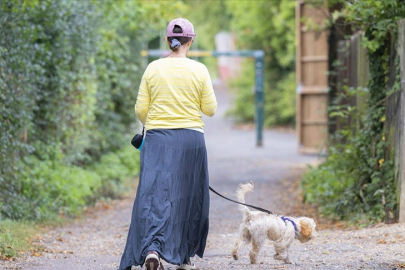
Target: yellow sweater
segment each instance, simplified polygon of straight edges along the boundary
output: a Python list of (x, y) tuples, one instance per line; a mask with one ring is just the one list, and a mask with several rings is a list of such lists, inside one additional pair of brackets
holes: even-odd
[(210, 77), (207, 68), (202, 63), (186, 58), (162, 58), (149, 64), (143, 75), (138, 94), (135, 110), (137, 116), (144, 125), (146, 130), (153, 129), (202, 128), (204, 125), (202, 119), (201, 111), (208, 116), (213, 116), (216, 110), (217, 104)]

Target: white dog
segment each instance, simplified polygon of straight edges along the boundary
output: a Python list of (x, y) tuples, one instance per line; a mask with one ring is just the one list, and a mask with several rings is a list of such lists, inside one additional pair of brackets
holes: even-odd
[[(243, 220), (240, 226), (239, 232), (240, 234), (239, 238), (235, 243), (234, 249), (232, 251), (233, 259), (238, 260), (238, 251), (243, 241), (253, 244), (249, 254), (251, 264), (256, 264), (259, 251), (266, 239), (273, 241), (274, 246), (276, 253), (273, 257), (278, 260), (282, 260), (286, 263), (291, 263), (289, 258), (288, 251), (293, 239), (297, 239), (302, 243), (309, 241), (316, 236), (316, 225), (313, 219), (305, 217), (300, 217), (296, 218), (290, 217), (286, 217), (255, 211), (250, 211), (246, 206), (240, 205), (240, 208), (243, 213)], [(254, 187), (252, 183), (241, 184), (236, 193), (239, 202), (245, 203), (244, 197), (247, 192), (252, 191)]]

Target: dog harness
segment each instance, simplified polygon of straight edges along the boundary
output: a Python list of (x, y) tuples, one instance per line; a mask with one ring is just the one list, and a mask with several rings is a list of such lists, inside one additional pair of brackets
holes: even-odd
[(297, 231), (297, 229), (296, 225), (294, 221), (286, 217), (282, 216), (281, 217), (281, 218), (284, 222), (289, 221), (293, 224), (295, 231)]

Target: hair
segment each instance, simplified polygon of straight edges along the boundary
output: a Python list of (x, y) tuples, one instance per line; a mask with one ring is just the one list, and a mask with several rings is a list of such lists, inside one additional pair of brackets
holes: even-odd
[[(177, 39), (181, 44), (182, 45), (183, 45), (189, 42), (192, 38), (190, 37), (183, 37), (179, 36), (181, 37), (168, 37), (168, 41), (169, 41), (171, 45), (173, 39)], [(173, 33), (183, 33), (183, 31), (181, 27), (177, 25), (175, 25), (173, 31)], [(179, 48), (172, 48), (170, 45), (170, 49), (173, 51), (178, 51)]]

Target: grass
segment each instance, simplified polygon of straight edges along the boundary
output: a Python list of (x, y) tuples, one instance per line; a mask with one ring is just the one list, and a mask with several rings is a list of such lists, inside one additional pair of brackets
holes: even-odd
[(31, 223), (26, 223), (8, 220), (0, 220), (0, 258), (4, 259), (11, 258), (17, 256), (22, 252), (31, 250), (34, 248), (32, 242), (38, 232), (39, 228), (38, 226)]
[[(13, 221), (9, 219), (0, 220), (0, 258), (5, 260), (22, 255), (26, 252), (33, 252), (33, 254), (39, 254), (43, 248), (35, 244), (35, 242), (40, 235), (45, 231), (51, 228), (59, 227), (70, 223), (78, 219), (84, 218), (88, 210), (89, 211), (93, 211), (98, 207), (102, 207), (111, 203), (109, 198), (104, 200), (100, 200), (93, 206), (86, 207), (82, 208), (79, 214), (75, 218), (62, 216), (60, 215), (53, 219), (38, 222), (38, 221), (25, 222), (21, 221)], [(124, 182), (124, 186), (126, 187), (126, 191), (121, 194), (122, 197), (132, 195), (138, 184), (138, 178), (127, 178)]]

